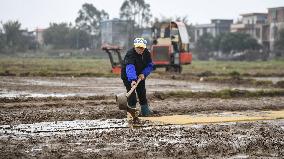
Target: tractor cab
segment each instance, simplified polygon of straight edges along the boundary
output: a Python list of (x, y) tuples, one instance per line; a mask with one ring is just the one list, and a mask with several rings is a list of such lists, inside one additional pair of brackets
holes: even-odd
[(167, 72), (168, 71), (181, 72), (182, 70), (182, 66), (180, 65), (190, 64), (192, 61), (192, 54), (189, 50), (189, 39), (186, 27), (184, 23), (180, 22), (171, 22), (169, 23), (162, 23), (158, 26), (154, 26), (154, 38), (153, 43), (151, 49), (152, 60), (154, 64), (155, 68), (161, 67), (165, 67)]

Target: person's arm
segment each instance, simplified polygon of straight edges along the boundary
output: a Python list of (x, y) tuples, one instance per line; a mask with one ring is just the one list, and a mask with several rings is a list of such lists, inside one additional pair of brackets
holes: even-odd
[(142, 72), (146, 78), (153, 70), (154, 64), (152, 62), (151, 56), (149, 50), (147, 53), (147, 65), (143, 70)]
[(131, 81), (136, 81), (137, 79), (137, 77), (135, 67), (133, 64), (127, 64), (126, 67), (126, 73), (128, 81), (133, 82)]
[(135, 63), (135, 58), (131, 52), (128, 52), (126, 55), (125, 59), (126, 69), (126, 74), (128, 81), (133, 82), (131, 81), (136, 81), (137, 79), (136, 71), (134, 63)]

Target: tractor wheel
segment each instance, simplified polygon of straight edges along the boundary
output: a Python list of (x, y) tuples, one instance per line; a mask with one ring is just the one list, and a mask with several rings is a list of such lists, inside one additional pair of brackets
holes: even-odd
[(182, 72), (182, 68), (179, 64), (178, 66), (175, 66), (175, 72), (180, 73)]
[(177, 73), (181, 73), (182, 69), (183, 68), (179, 65), (177, 66), (167, 66), (166, 68), (166, 72), (172, 72)]
[(167, 66), (165, 69), (166, 72), (175, 72), (175, 67), (173, 66)]

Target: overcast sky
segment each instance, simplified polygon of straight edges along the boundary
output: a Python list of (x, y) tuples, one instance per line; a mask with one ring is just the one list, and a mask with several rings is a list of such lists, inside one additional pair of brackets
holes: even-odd
[[(109, 14), (111, 19), (119, 17), (119, 9), (124, 0), (0, 0), (0, 21), (5, 22), (9, 20), (17, 20), (21, 22), (23, 28), (27, 28), (30, 30), (37, 28), (44, 28), (48, 27), (50, 22), (70, 22), (74, 23), (80, 9), (84, 3), (92, 3), (96, 8), (100, 10), (104, 9)], [(267, 12), (267, 8), (284, 6), (284, 0), (172, 0), (144, 0), (151, 5), (152, 16), (159, 18), (163, 16), (165, 17), (188, 16), (189, 22), (195, 24), (210, 23), (210, 19), (222, 18), (223, 19), (232, 19), (237, 20), (240, 14), (255, 12)]]

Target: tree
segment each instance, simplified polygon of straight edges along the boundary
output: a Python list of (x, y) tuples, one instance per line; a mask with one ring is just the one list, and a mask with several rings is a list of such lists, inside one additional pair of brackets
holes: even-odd
[(51, 23), (49, 28), (45, 30), (43, 35), (44, 39), (44, 41), (46, 44), (53, 45), (53, 47), (57, 49), (68, 48), (67, 35), (69, 32), (69, 28), (67, 23), (62, 23), (58, 24), (54, 23)]
[(220, 51), (220, 45), (221, 41), (225, 34), (224, 33), (220, 33), (222, 34), (219, 34), (214, 38), (213, 43), (213, 50), (216, 51)]
[(100, 23), (102, 20), (106, 20), (109, 19), (109, 14), (103, 10), (99, 10), (91, 4), (87, 3), (86, 3), (82, 5), (82, 9), (80, 9), (78, 13), (79, 15), (76, 19), (75, 21), (80, 30), (84, 30), (93, 35), (99, 35), (100, 31)]
[(239, 33), (226, 33), (221, 39), (220, 41), (219, 48), (223, 53), (229, 53), (233, 51), (238, 51), (253, 50), (257, 50), (261, 48), (262, 47), (258, 44), (256, 39), (252, 38), (249, 34)]
[(5, 41), (5, 36), (2, 30), (1, 29), (0, 27), (0, 53), (2, 53), (5, 47), (5, 43), (6, 39)]
[(2, 23), (3, 32), (1, 29), (0, 34), (0, 50), (2, 50), (2, 52), (14, 53), (17, 51), (25, 52), (26, 50), (30, 48), (31, 45), (34, 40), (30, 33), (26, 30), (21, 30), (21, 23), (17, 21), (9, 21), (3, 24)]
[(45, 43), (49, 45), (51, 45), (56, 49), (68, 49), (70, 48), (77, 49), (90, 47), (91, 35), (85, 31), (74, 27), (71, 26), (73, 25), (69, 25), (66, 23), (59, 23), (61, 24), (52, 23), (49, 28), (44, 31), (44, 35)]
[(35, 39), (33, 35), (29, 32), (27, 31), (29, 30), (21, 30), (21, 36), (19, 38), (19, 43), (17, 45), (17, 51), (24, 52), (25, 52), (30, 49), (35, 49)]
[(196, 46), (196, 50), (200, 52), (209, 52), (213, 50), (213, 41), (214, 39), (212, 35), (207, 33), (203, 34), (197, 41)]
[(21, 24), (17, 21), (9, 21), (3, 24), (3, 29), (5, 34), (5, 38), (6, 42), (5, 43), (7, 47), (10, 51), (15, 52), (17, 49), (18, 45), (20, 42), (21, 36), (21, 32), (20, 27), (21, 29)]
[(138, 27), (140, 28), (144, 26), (147, 26), (150, 22), (151, 16), (152, 18), (150, 7), (150, 5), (144, 2), (146, 1), (143, 0), (125, 0), (121, 6), (120, 9), (120, 18), (122, 19), (129, 20), (133, 20)]
[(190, 25), (187, 23), (189, 22), (188, 17), (189, 16), (176, 16), (175, 21), (182, 22), (186, 25)]
[(200, 37), (199, 38), (197, 41), (196, 46), (195, 48), (198, 54), (197, 54), (199, 59), (202, 60), (208, 60), (209, 58), (209, 54), (213, 49), (213, 41), (214, 39), (212, 35), (207, 33), (204, 34)]
[(71, 28), (67, 36), (68, 44), (69, 42), (69, 47), (75, 49), (87, 48), (90, 47), (91, 43), (91, 35), (86, 32), (86, 31), (75, 28)]

